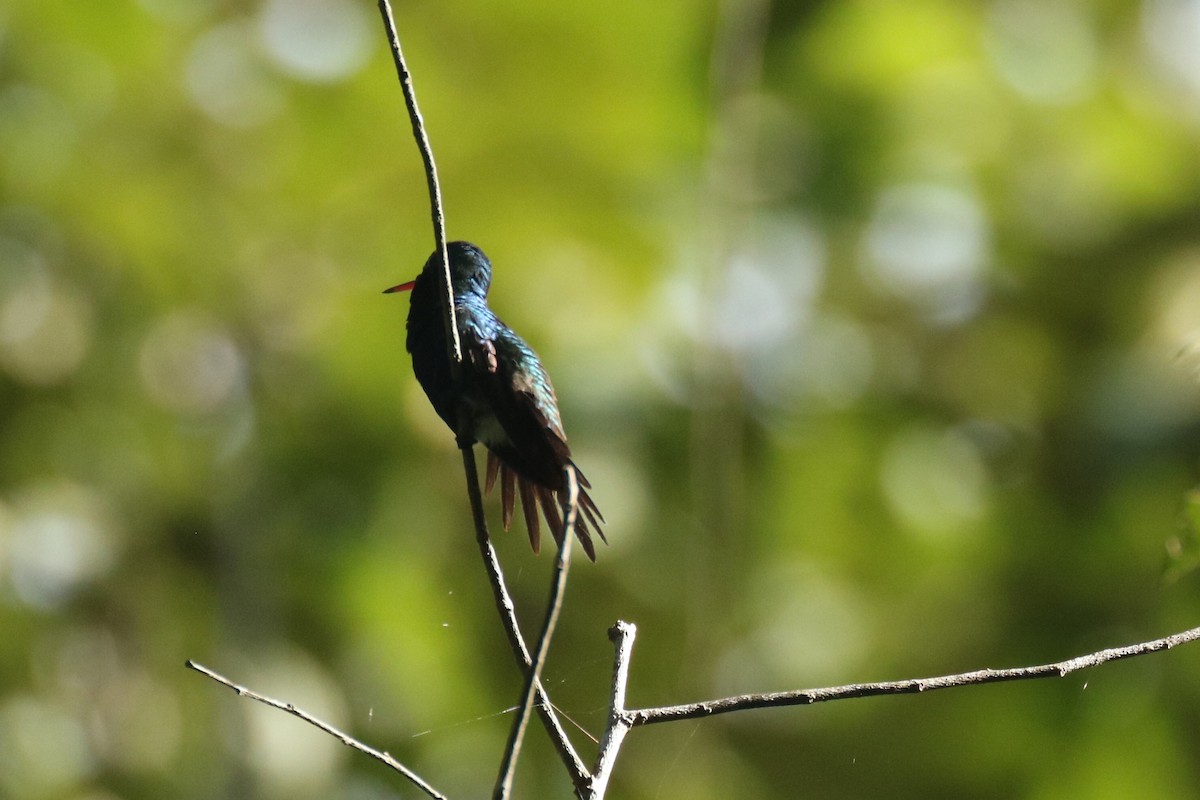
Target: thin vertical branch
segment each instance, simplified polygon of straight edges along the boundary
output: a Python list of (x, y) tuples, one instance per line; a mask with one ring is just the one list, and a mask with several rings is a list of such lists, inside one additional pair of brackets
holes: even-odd
[(579, 488), (577, 475), (573, 466), (569, 465), (562, 471), (567, 490), (562, 499), (562, 513), (563, 525), (559, 536), (555, 575), (547, 605), (547, 609), (532, 665), (528, 671), (518, 714), (512, 726), (494, 795), (495, 800), (505, 800), (510, 796), (515, 767), (535, 697), (535, 690), (538, 684), (564, 598), (569, 570), (573, 531), (578, 517)]
[(523, 672), (534, 677), (535, 707), (560, 757), (570, 776), (578, 794), (588, 779), (587, 769), (572, 745), (540, 681), (540, 670), (535, 674), (534, 663), (520, 630), (513, 601), (509, 592), (493, 545), (488, 534), (473, 451), (468, 447), (462, 451), (465, 472), (469, 475), (468, 490), (477, 537), (477, 543), (493, 590), (494, 598), (512, 649)]
[(493, 796), (497, 800), (505, 800), (510, 796), (516, 763), (535, 699), (541, 675), (562, 604), (569, 572), (572, 541), (569, 534), (565, 534), (560, 543), (556, 563), (555, 578), (552, 584), (545, 617), (532, 664), (528, 670), (518, 713), (511, 728), (501, 769)]
[[(423, 160), (428, 187), (436, 245), (443, 267), (444, 309), (452, 380), (456, 383), (460, 380), (462, 354), (453, 299), (441, 191), (433, 155), (402, 50), (391, 6), (388, 0), (379, 0), (378, 5), (386, 30), (398, 77), (400, 81), (414, 136)], [(465, 476), (477, 540), (498, 610), (515, 656), (524, 674), (534, 664), (520, 630), (513, 603), (488, 532), (473, 451), (473, 440), (462, 431), (455, 431), (462, 454)], [(551, 739), (577, 788), (588, 778), (586, 768), (576, 752), (558, 718), (540, 680), (534, 680), (536, 706)], [(466, 420), (467, 414), (460, 414), (459, 419)]]
[(632, 651), (636, 635), (636, 625), (619, 620), (609, 631), (609, 638), (614, 644), (614, 666), (609, 708), (609, 718), (601, 741), (586, 800), (603, 800), (621, 745), (632, 727), (625, 706)]
[(436, 248), (440, 255), (443, 270), (444, 306), (447, 336), (447, 346), (453, 380), (457, 383), (459, 366), (462, 360), (461, 345), (457, 329), (447, 248), (442, 197), (435, 162), (406, 62), (404, 58), (391, 7), (388, 0), (379, 0), (378, 4), (388, 36), (390, 47), (412, 126), (414, 137), (423, 160), (429, 194)]

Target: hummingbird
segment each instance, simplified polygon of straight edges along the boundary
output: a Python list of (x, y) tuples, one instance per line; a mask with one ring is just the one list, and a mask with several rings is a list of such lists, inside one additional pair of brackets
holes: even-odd
[[(489, 308), (487, 298), (492, 279), (492, 264), (480, 248), (463, 240), (447, 244), (455, 312), (462, 354), (460, 386), (453, 385), (447, 348), (442, 281), (443, 270), (440, 252), (433, 251), (417, 279), (386, 289), (385, 294), (411, 290), (406, 347), (412, 357), (414, 372), (434, 409), (456, 436), (470, 436), (469, 443), (481, 442), (488, 450), (485, 491), (490, 492), (499, 476), (503, 527), (508, 531), (519, 494), (532, 549), (536, 554), (540, 548), (539, 506), (553, 537), (562, 546), (565, 530), (559, 507), (571, 496), (571, 479), (578, 489), (574, 531), (589, 559), (596, 561), (591, 531), (607, 542), (599, 525), (605, 520), (587, 492), (591, 485), (572, 460), (552, 383), (534, 350)], [(469, 415), (465, 428), (460, 427), (459, 411)]]

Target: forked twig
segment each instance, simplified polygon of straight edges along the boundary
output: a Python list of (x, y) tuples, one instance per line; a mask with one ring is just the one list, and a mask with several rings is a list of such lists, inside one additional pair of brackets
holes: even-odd
[(1066, 660), (1042, 665), (1003, 669), (982, 669), (964, 673), (924, 678), (857, 684), (774, 693), (741, 695), (687, 704), (630, 710), (623, 708), (636, 627), (619, 621), (609, 634), (615, 644), (615, 663), (610, 716), (586, 800), (600, 800), (624, 738), (630, 729), (644, 725), (700, 718), (750, 709), (775, 708), (865, 697), (921, 693), (941, 689), (1010, 681), (1065, 677), (1073, 672), (1097, 667), (1106, 663), (1161, 651), (1200, 639), (1200, 627), (1153, 640), (1121, 647), (1105, 649)]

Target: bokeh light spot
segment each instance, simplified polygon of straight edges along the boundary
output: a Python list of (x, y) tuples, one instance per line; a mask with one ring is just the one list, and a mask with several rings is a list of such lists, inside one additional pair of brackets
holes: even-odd
[(343, 0), (269, 0), (264, 7), (260, 19), (260, 29), (266, 53), (284, 70), (295, 77), (313, 82), (331, 82), (351, 76), (362, 68), (369, 57), (372, 31), (365, 11), (361, 5)]
[(871, 638), (863, 601), (854, 586), (832, 573), (824, 565), (810, 564), (783, 564), (760, 575), (752, 607), (760, 623), (749, 638), (726, 654), (718, 668), (715, 690), (723, 694), (746, 692), (750, 686), (785, 685), (799, 680), (797, 676), (816, 681), (853, 671), (869, 653)]
[(883, 455), (880, 475), (884, 495), (895, 515), (914, 533), (932, 537), (964, 532), (968, 524), (979, 519), (985, 511), (987, 498), (987, 473), (980, 454), (969, 439), (954, 431), (937, 431), (922, 426), (900, 432), (888, 445)]
[[(249, 742), (240, 754), (269, 787), (274, 797), (301, 790), (306, 794), (313, 794), (315, 787), (334, 779), (337, 774), (336, 766), (347, 750), (330, 737), (314, 736), (285, 714), (266, 714), (251, 704), (242, 704), (241, 708), (247, 728)], [(305, 697), (305, 705), (324, 720), (336, 726), (344, 726), (347, 716), (345, 702), (336, 683), (323, 668), (304, 653), (290, 648), (281, 648), (268, 657), (256, 659), (256, 663), (266, 665), (254, 681), (256, 685), (270, 686), (279, 697)]]
[(812, 305), (822, 283), (826, 256), (824, 242), (812, 226), (801, 220), (765, 220), (754, 245), (736, 254), (729, 263), (718, 286), (710, 335), (716, 344), (737, 352), (769, 346), (803, 322), (811, 312)]
[(1178, 353), (1182, 362), (1195, 378), (1200, 378), (1200, 250), (1187, 252), (1178, 257), (1162, 271), (1151, 296), (1154, 324), (1152, 330), (1155, 345), (1168, 351)]
[(40, 797), (63, 796), (76, 784), (94, 770), (94, 759), (89, 749), (82, 725), (76, 717), (46, 702), (27, 695), (18, 695), (9, 698), (0, 710), (0, 788), (5, 788), (4, 797)]
[(1097, 60), (1097, 47), (1090, 19), (1081, 7), (1061, 0), (1005, 0), (992, 6), (988, 22), (988, 48), (999, 74), (1019, 93), (1031, 100), (1049, 103), (1064, 103), (1080, 99), (1093, 85)]
[(185, 67), (185, 82), (190, 100), (209, 118), (219, 123), (236, 128), (249, 128), (263, 124), (278, 114), (284, 105), (282, 93), (275, 79), (260, 61), (257, 49), (244, 24), (227, 23), (205, 33), (194, 43)]
[(981, 275), (988, 255), (989, 237), (985, 215), (975, 194), (957, 187), (927, 183), (892, 186), (881, 194), (866, 233), (864, 244), (868, 274), (889, 291), (926, 310), (937, 320), (951, 322), (968, 318), (977, 308), (982, 296)]
[(11, 240), (0, 240), (0, 260), (5, 263), (7, 274), (0, 282), (0, 366), (14, 377), (28, 384), (42, 386), (60, 383), (74, 373), (83, 361), (92, 340), (92, 308), (82, 297), (57, 288), (38, 254)]
[(55, 609), (68, 600), (79, 586), (106, 573), (115, 561), (115, 544), (99, 499), (81, 486), (40, 486), (14, 503), (6, 531), (0, 531), (0, 542), (6, 543), (8, 552), (7, 570), (16, 597), (30, 606), (46, 610)]
[(1200, 94), (1200, 3), (1195, 0), (1147, 0), (1143, 6), (1143, 33), (1153, 57), (1164, 70), (1180, 81), (1192, 92)]
[(807, 398), (832, 407), (843, 407), (857, 399), (866, 388), (874, 372), (874, 352), (869, 338), (860, 324), (848, 317), (832, 314), (819, 314), (802, 328), (793, 332), (745, 363), (746, 377), (756, 396), (773, 405), (785, 407)]
[(210, 413), (217, 410), (230, 400), (243, 378), (244, 366), (240, 350), (226, 330), (215, 322), (191, 311), (176, 311), (162, 318), (148, 333), (141, 348), (139, 363), (142, 381), (151, 398), (160, 406), (173, 411), (192, 414)]

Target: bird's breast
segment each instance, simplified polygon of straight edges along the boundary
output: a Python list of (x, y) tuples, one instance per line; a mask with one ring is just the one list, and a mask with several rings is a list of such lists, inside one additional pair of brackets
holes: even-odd
[(467, 403), (471, 417), (472, 432), (476, 441), (492, 449), (502, 449), (511, 445), (511, 439), (490, 406), (480, 399), (468, 397)]

